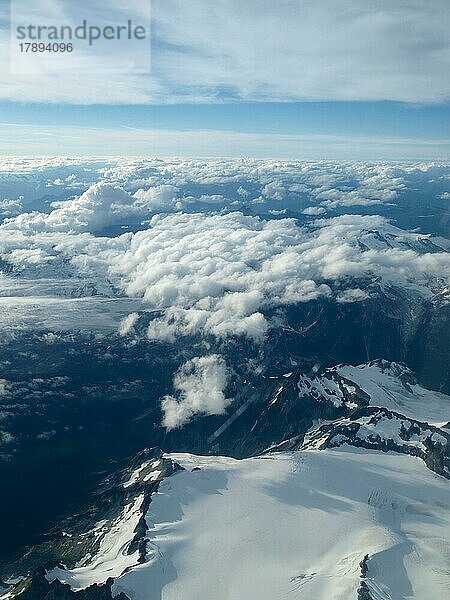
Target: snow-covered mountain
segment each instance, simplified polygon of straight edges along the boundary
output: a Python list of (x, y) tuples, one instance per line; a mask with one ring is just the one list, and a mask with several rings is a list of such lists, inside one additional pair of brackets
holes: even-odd
[[(74, 597), (101, 598), (113, 597), (147, 600), (162, 598), (169, 600), (205, 598), (213, 592), (216, 600), (241, 597), (271, 600), (289, 595), (304, 599), (357, 598), (367, 589), (367, 598), (382, 599), (418, 598), (428, 600), (445, 597), (449, 576), (446, 550), (450, 541), (450, 521), (448, 507), (448, 481), (434, 474), (413, 457), (344, 446), (325, 450), (311, 448), (296, 452), (283, 452), (238, 461), (227, 457), (203, 457), (187, 454), (176, 454), (163, 458), (183, 467), (161, 481), (146, 511), (142, 538), (145, 551), (140, 554), (135, 550), (136, 530), (140, 512), (136, 507), (142, 500), (137, 479), (133, 484), (137, 500), (111, 525), (101, 520), (95, 534), (103, 527), (106, 533), (95, 551), (71, 569), (60, 566), (46, 569), (45, 580), (49, 590), (43, 598), (66, 598), (52, 593), (75, 591)], [(34, 579), (20, 583), (26, 590), (17, 596), (10, 592), (2, 598), (27, 598), (26, 589), (42, 575), (37, 573)]]
[[(343, 448), (324, 451), (308, 450), (237, 461), (222, 457), (197, 457), (190, 455), (174, 455), (173, 459), (186, 469), (162, 483), (147, 516), (149, 543), (152, 553), (149, 562), (133, 569), (116, 580), (112, 591), (122, 592), (137, 600), (162, 597), (166, 599), (213, 597), (218, 600), (241, 597), (268, 599), (288, 597), (326, 599), (333, 598), (356, 598), (364, 580), (374, 599), (412, 597), (426, 599), (445, 597), (448, 581), (448, 564), (444, 550), (450, 539), (450, 522), (448, 514), (448, 485), (446, 480), (436, 477), (413, 458)], [(360, 565), (365, 560), (364, 578)]]
[[(281, 423), (280, 429), (272, 427), (270, 436), (279, 435), (261, 456), (240, 460), (219, 456), (200, 456), (145, 450), (125, 464), (111, 465), (109, 472), (102, 475), (99, 489), (77, 515), (61, 522), (46, 542), (30, 549), (8, 571), (10, 585), (2, 599), (98, 598), (186, 600), (208, 597), (214, 588), (214, 600), (242, 597), (272, 600), (291, 595), (299, 598), (397, 600), (409, 598), (428, 600), (444, 597), (449, 582), (448, 551), (450, 540), (449, 509), (450, 397), (420, 387), (413, 373), (403, 365), (382, 360), (360, 365), (286, 372), (268, 396), (250, 430), (257, 448), (267, 442), (265, 422)], [(297, 435), (284, 435), (286, 422)]]

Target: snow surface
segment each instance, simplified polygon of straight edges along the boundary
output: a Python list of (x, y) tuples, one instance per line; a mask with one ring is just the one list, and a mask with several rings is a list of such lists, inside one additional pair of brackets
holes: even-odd
[[(125, 592), (133, 600), (195, 600), (210, 598), (217, 600), (303, 598), (307, 600), (355, 600), (360, 580), (360, 560), (369, 553), (367, 582), (375, 600), (435, 600), (448, 597), (450, 573), (450, 497), (448, 481), (433, 473), (414, 457), (342, 447), (324, 451), (311, 450), (271, 455), (239, 461), (222, 457), (198, 457), (186, 454), (175, 454), (170, 456), (187, 469), (164, 480), (153, 498), (147, 517), (149, 529), (149, 562), (134, 567), (115, 581), (113, 593)], [(73, 573), (70, 583), (78, 578)]]
[[(394, 372), (390, 373), (386, 369), (382, 370), (379, 365), (370, 363), (357, 366), (344, 365), (336, 368), (337, 372), (342, 376), (358, 384), (360, 388), (370, 395), (370, 405), (383, 407), (419, 421), (424, 422), (437, 426), (442, 426), (450, 422), (450, 397), (439, 392), (426, 389), (416, 384), (405, 386)], [(409, 370), (398, 364), (398, 369)], [(397, 365), (393, 363), (394, 370)]]
[[(58, 578), (76, 590), (114, 578), (113, 593), (125, 592), (131, 600), (194, 600), (210, 598), (217, 600), (283, 600), (290, 597), (308, 600), (356, 600), (361, 578), (360, 561), (369, 554), (367, 584), (374, 600), (439, 600), (450, 596), (450, 490), (448, 481), (428, 469), (420, 459), (408, 455), (381, 452), (347, 446), (345, 436), (335, 436), (332, 442), (343, 442), (343, 446), (319, 450), (324, 438), (316, 436), (318, 423), (306, 436), (303, 449), (297, 452), (277, 453), (239, 461), (231, 458), (173, 454), (167, 455), (186, 469), (162, 481), (153, 497), (146, 518), (148, 528), (147, 563), (138, 564), (138, 553), (127, 554), (139, 519), (142, 497), (137, 496), (105, 535), (95, 556), (86, 556), (73, 570), (55, 569), (48, 574), (49, 580)], [(380, 419), (361, 417), (359, 437), (376, 433), (403, 444), (398, 435), (401, 422), (408, 428), (411, 418), (439, 425), (449, 421), (450, 397), (412, 383), (411, 373), (402, 365), (369, 363), (358, 367), (341, 366), (332, 370), (354, 382), (371, 396), (370, 405), (382, 406), (405, 415), (404, 419)], [(156, 467), (158, 462), (146, 461), (134, 470), (123, 487), (131, 487), (142, 478), (159, 477), (159, 470), (147, 474), (148, 467)], [(332, 394), (338, 404), (345, 397), (334, 379), (327, 378), (319, 394)], [(407, 444), (421, 446), (422, 436), (414, 436)], [(344, 385), (351, 394), (357, 389), (349, 383)], [(278, 401), (282, 388), (281, 384), (273, 400)], [(335, 424), (351, 422), (344, 417)]]

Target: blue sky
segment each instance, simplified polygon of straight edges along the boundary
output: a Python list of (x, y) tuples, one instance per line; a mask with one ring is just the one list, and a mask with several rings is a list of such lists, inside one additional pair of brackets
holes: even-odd
[(306, 102), (298, 103), (235, 102), (231, 104), (119, 105), (84, 105), (2, 102), (0, 106), (0, 146), (6, 154), (38, 155), (61, 154), (109, 155), (214, 156), (242, 156), (318, 159), (428, 159), (447, 160), (450, 148), (450, 107), (446, 105), (420, 106), (388, 102)]
[[(129, 0), (125, 9), (117, 0), (100, 0), (95, 4), (82, 0), (76, 6), (67, 0), (48, 1), (11, 0), (14, 11), (13, 23), (41, 22), (51, 6), (59, 8), (50, 22), (79, 23), (84, 17), (101, 23), (102, 14), (118, 23), (131, 16), (136, 23), (149, 23), (149, 42), (138, 54), (151, 59), (149, 69), (140, 63), (122, 69), (123, 47), (115, 43), (107, 47), (107, 52), (79, 46), (69, 59), (63, 56), (56, 72), (50, 63), (16, 63), (11, 57), (0, 85), (0, 151), (6, 154), (134, 154), (238, 156), (245, 155), (298, 158), (382, 158), (447, 159), (450, 152), (450, 45), (448, 35), (450, 6), (447, 0), (368, 0), (362, 4), (359, 0), (281, 0), (276, 3), (270, 0), (217, 0), (213, 3), (203, 0), (152, 0), (152, 23), (148, 19), (149, 2)], [(9, 38), (7, 14), (2, 16), (5, 26), (0, 32), (0, 49), (5, 62), (10, 41), (14, 50), (14, 37)]]
[(63, 125), (109, 128), (117, 126), (137, 128), (191, 130), (197, 129), (239, 131), (250, 133), (288, 133), (376, 136), (445, 140), (450, 140), (450, 108), (449, 104), (425, 106), (388, 102), (331, 102), (293, 102), (289, 103), (239, 102), (228, 104), (123, 105), (108, 105), (34, 104), (4, 102), (0, 104), (0, 121), (21, 124), (33, 123), (43, 125)]

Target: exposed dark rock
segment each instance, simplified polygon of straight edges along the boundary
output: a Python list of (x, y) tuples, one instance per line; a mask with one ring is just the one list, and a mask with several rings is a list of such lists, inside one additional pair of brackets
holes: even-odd
[(368, 564), (369, 556), (367, 553), (359, 564), (361, 571), (361, 578), (362, 580), (359, 587), (358, 590), (358, 600), (373, 600), (370, 594), (370, 591), (365, 581), (362, 581), (367, 577), (368, 571)]
[(359, 565), (361, 568), (361, 577), (364, 578), (367, 576), (368, 571), (368, 567), (367, 563), (370, 555), (366, 554), (363, 559), (360, 563)]
[[(58, 579), (50, 583), (46, 578), (46, 572), (44, 568), (40, 568), (35, 571), (33, 575), (22, 582), (16, 587), (15, 591), (17, 600), (113, 600), (111, 589), (114, 580), (110, 579), (104, 584), (100, 585), (94, 584), (83, 590), (76, 591), (72, 591), (69, 585), (61, 583)], [(117, 600), (131, 600), (123, 593), (118, 594), (120, 595), (113, 597)]]
[[(325, 424), (318, 428), (310, 438), (317, 442), (319, 448), (337, 447), (345, 443), (353, 446), (378, 450), (385, 452), (392, 451), (407, 454), (421, 458), (429, 468), (440, 475), (450, 479), (450, 435), (446, 430), (404, 416), (398, 413), (380, 407), (364, 407), (351, 412), (345, 421)], [(389, 437), (390, 433), (384, 434), (383, 429), (383, 422), (398, 425), (397, 434), (402, 443)], [(370, 434), (362, 430), (363, 426), (370, 426), (372, 430)]]
[(370, 591), (367, 585), (364, 581), (362, 581), (358, 590), (358, 600), (373, 600), (372, 596), (370, 595)]
[(123, 464), (113, 464), (109, 473), (105, 473), (98, 488), (93, 494), (88, 503), (76, 513), (61, 521), (42, 543), (27, 549), (12, 565), (4, 567), (4, 571), (10, 576), (26, 573), (33, 573), (33, 586), (40, 585), (41, 580), (36, 569), (44, 565), (46, 571), (58, 566), (69, 569), (88, 554), (95, 555), (103, 537), (93, 532), (97, 523), (104, 521), (111, 524), (118, 518), (126, 505), (134, 502), (138, 496), (143, 495), (143, 499), (139, 509), (141, 513), (133, 538), (127, 550), (128, 555), (138, 551), (138, 563), (145, 562), (147, 541), (145, 537), (147, 529), (145, 517), (151, 502), (152, 494), (157, 490), (161, 480), (183, 468), (164, 456), (159, 448), (143, 450)]

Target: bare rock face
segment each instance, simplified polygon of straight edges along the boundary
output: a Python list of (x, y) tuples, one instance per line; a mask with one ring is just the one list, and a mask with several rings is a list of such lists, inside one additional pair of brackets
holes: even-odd
[[(114, 580), (108, 580), (105, 584), (101, 585), (95, 584), (77, 592), (72, 591), (69, 585), (64, 584), (57, 580), (49, 583), (46, 577), (46, 570), (43, 568), (39, 568), (32, 575), (17, 586), (14, 597), (21, 600), (114, 600), (110, 589)], [(130, 600), (125, 594), (121, 593), (114, 598), (117, 600)]]
[(358, 595), (357, 600), (373, 600), (368, 587), (366, 583), (362, 581), (358, 590)]
[[(89, 557), (94, 557), (100, 550), (103, 541), (114, 528), (120, 527), (122, 518), (133, 518), (135, 523), (134, 536), (123, 551), (135, 565), (145, 562), (147, 542), (146, 536), (147, 528), (145, 517), (153, 495), (157, 490), (161, 481), (182, 468), (169, 458), (165, 457), (159, 447), (143, 450), (124, 463), (116, 465), (104, 478), (88, 503), (80, 508), (78, 512), (62, 520), (44, 542), (28, 549), (9, 568), (8, 577), (29, 574), (26, 578), (9, 590), (14, 596), (23, 600), (54, 600), (75, 598), (79, 600), (112, 600), (111, 592), (112, 578), (102, 584), (95, 584), (75, 592), (51, 574), (55, 568), (61, 572), (80, 563), (89, 564)], [(124, 594), (114, 597), (122, 600), (128, 600)], [(134, 512), (132, 515), (129, 507), (133, 507)]]
[(370, 555), (366, 554), (363, 559), (360, 563), (361, 573), (361, 581), (360, 585), (358, 589), (358, 593), (357, 600), (373, 600), (371, 594), (370, 596), (370, 591), (367, 584), (364, 580), (368, 574), (368, 564), (369, 556)]
[(450, 435), (446, 430), (404, 416), (398, 413), (380, 407), (366, 407), (355, 411), (347, 417), (342, 418), (331, 423), (325, 424), (310, 432), (304, 442), (303, 447), (314, 447), (321, 449), (335, 447), (345, 444), (368, 449), (380, 450), (384, 452), (391, 451), (407, 454), (421, 458), (429, 468), (440, 475), (450, 479)]

